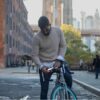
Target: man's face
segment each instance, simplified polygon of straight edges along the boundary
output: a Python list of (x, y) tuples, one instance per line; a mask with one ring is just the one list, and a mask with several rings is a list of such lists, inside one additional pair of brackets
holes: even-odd
[(41, 30), (44, 35), (47, 36), (50, 34), (51, 26), (52, 25), (47, 25), (49, 26), (46, 26), (43, 28)]

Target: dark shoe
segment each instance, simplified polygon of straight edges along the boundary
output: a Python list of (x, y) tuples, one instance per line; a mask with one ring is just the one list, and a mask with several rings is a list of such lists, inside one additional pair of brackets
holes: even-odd
[(53, 81), (53, 79), (51, 79), (48, 81)]

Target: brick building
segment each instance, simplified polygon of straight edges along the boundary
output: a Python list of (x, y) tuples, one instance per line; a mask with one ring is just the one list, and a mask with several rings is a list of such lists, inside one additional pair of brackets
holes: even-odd
[(23, 2), (23, 0), (0, 0), (0, 67), (11, 67), (17, 65), (21, 65), (23, 62), (24, 61), (20, 58), (24, 55), (26, 55), (31, 56), (32, 50), (33, 37), (33, 33), (32, 29), (28, 23), (27, 20), (27, 15), (28, 13)]

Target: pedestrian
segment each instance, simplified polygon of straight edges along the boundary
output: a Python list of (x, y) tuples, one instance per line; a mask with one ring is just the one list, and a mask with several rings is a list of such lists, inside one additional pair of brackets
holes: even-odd
[[(61, 66), (61, 61), (64, 60), (64, 56), (66, 51), (66, 44), (63, 32), (59, 29), (61, 28), (51, 26), (51, 25), (47, 17), (45, 16), (41, 16), (38, 21), (38, 25), (40, 29), (40, 30), (34, 37), (33, 41), (34, 45), (33, 50), (33, 59), (36, 65), (39, 66), (39, 71), (41, 87), (40, 99), (43, 100), (47, 100), (47, 96), (49, 87), (49, 81), (51, 77), (52, 73), (52, 72), (47, 69), (52, 66), (57, 68)], [(71, 83), (70, 85), (72, 85)], [(71, 81), (72, 83), (72, 80)]]
[(83, 65), (84, 63), (82, 59), (80, 59), (80, 70), (84, 69), (83, 68)]
[(95, 69), (95, 78), (98, 79), (98, 77), (100, 70), (100, 58), (98, 54), (97, 53), (96, 58), (93, 59), (93, 65)]
[(27, 60), (28, 72), (29, 74), (31, 70), (32, 62), (31, 60)]

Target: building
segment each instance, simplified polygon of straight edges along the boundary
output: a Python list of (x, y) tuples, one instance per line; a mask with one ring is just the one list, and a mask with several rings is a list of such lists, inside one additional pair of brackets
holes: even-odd
[(99, 40), (100, 40), (100, 30), (96, 30), (92, 29), (93, 30), (81, 30), (82, 39), (84, 44), (86, 44), (91, 52), (95, 52), (96, 48), (95, 50), (95, 42)]
[(85, 30), (89, 30), (94, 29), (94, 20), (93, 16), (87, 16), (85, 20)]
[(94, 14), (94, 16), (89, 15), (87, 16), (85, 12), (82, 11), (81, 14), (81, 28), (82, 30), (86, 30), (90, 29), (88, 30), (92, 29), (96, 30), (100, 30), (100, 17), (98, 9), (97, 8)]
[(75, 18), (73, 18), (73, 26), (78, 29), (80, 29), (80, 21)]
[(63, 23), (66, 24), (71, 24), (72, 26), (73, 22), (73, 15), (72, 4), (72, 0), (63, 0)]
[(72, 23), (73, 19), (72, 4), (72, 0), (43, 0), (43, 15), (47, 16), (52, 24), (58, 26), (60, 26), (62, 24), (72, 24), (73, 22)]
[(40, 30), (40, 28), (36, 25), (31, 25), (31, 27), (33, 31), (33, 36), (37, 34)]
[(83, 10), (81, 13), (81, 29), (85, 29), (85, 20), (86, 14)]
[(23, 64), (23, 60), (20, 58), (24, 55), (32, 56), (31, 55), (32, 51), (33, 39), (32, 41), (33, 36), (32, 32), (33, 32), (30, 26), (27, 21), (27, 15), (28, 13), (23, 2), (23, 0), (0, 0), (0, 47), (1, 45), (0, 50), (1, 48), (0, 53), (0, 67), (11, 67), (16, 65), (20, 65)]
[(94, 52), (95, 50), (95, 42), (100, 39), (100, 17), (98, 9), (97, 8), (94, 14), (94, 16), (88, 15), (87, 17), (85, 12), (81, 12), (81, 17), (82, 15), (81, 20), (82, 27), (81, 28), (82, 38), (83, 42), (87, 45), (91, 52)]
[(94, 16), (94, 29), (100, 29), (100, 17), (98, 9), (96, 9)]
[(34, 34), (35, 33), (36, 33), (40, 31), (40, 27), (39, 29), (38, 25), (31, 25), (31, 27), (33, 31), (33, 36)]

